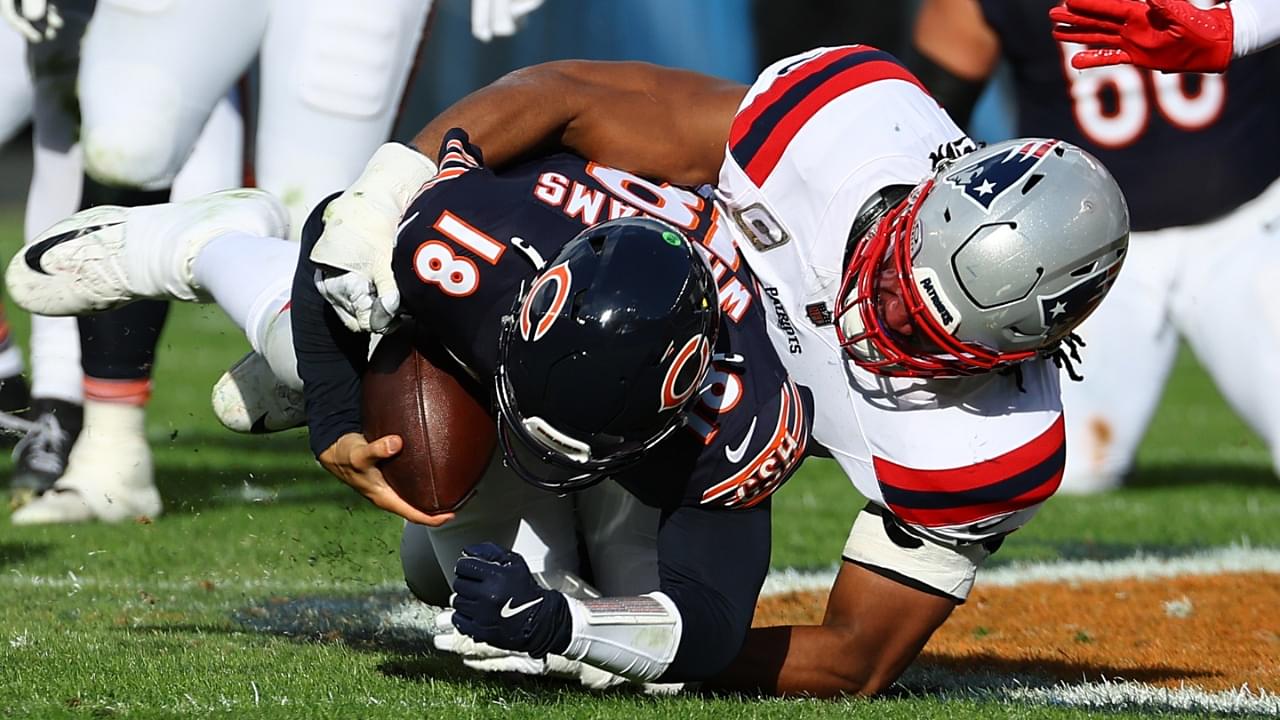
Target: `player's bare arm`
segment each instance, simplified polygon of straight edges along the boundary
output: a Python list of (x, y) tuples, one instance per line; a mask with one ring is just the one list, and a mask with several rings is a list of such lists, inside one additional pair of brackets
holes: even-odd
[(913, 32), (914, 51), (906, 58), (908, 66), (961, 126), (965, 125), (1000, 57), (1000, 45), (998, 37), (984, 19), (981, 8), (976, 0), (926, 0), (922, 3)]
[(743, 650), (728, 670), (710, 684), (721, 688), (764, 692), (768, 694), (828, 697), (846, 694), (873, 695), (889, 687), (913, 661), (934, 631), (945, 621), (957, 604), (954, 599), (915, 589), (846, 561), (840, 570), (829, 597), (822, 625), (757, 628), (749, 631)]
[(731, 122), (746, 91), (746, 86), (692, 72), (633, 62), (557, 61), (518, 70), (467, 96), (435, 118), (414, 138), (414, 145), (425, 154), (435, 153), (448, 129), (461, 126), (484, 152), (486, 164), (497, 169), (536, 151), (565, 146), (590, 159), (644, 176), (690, 186), (715, 182), (722, 162)]

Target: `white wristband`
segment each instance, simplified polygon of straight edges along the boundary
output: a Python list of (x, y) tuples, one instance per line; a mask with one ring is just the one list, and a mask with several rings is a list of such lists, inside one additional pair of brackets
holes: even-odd
[(663, 593), (655, 592), (636, 597), (615, 597), (581, 600), (566, 596), (572, 619), (572, 638), (563, 656), (639, 682), (650, 682), (661, 676), (674, 660), (682, 634), (682, 619), (673, 601)]
[(357, 196), (363, 195), (370, 198), (389, 198), (402, 214), (424, 185), (438, 173), (437, 165), (429, 158), (412, 148), (399, 143), (386, 143), (377, 149), (361, 175), (350, 188), (349, 192)]
[(1237, 58), (1245, 56), (1280, 42), (1280, 3), (1276, 0), (1234, 0), (1228, 5), (1232, 14), (1234, 31), (1233, 42), (1233, 57)]

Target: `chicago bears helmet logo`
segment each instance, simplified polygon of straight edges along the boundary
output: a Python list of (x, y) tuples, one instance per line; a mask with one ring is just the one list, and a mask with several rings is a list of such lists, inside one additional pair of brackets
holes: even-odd
[(523, 339), (532, 343), (543, 337), (556, 321), (568, 297), (572, 281), (572, 275), (567, 263), (561, 263), (544, 272), (534, 283), (528, 292), (521, 306), (519, 314), (520, 334)]
[(989, 210), (994, 201), (1032, 172), (1059, 142), (1055, 140), (1034, 140), (1001, 154), (993, 155), (959, 169), (946, 176), (946, 181), (961, 190), (973, 202), (985, 210)]
[[(680, 407), (700, 387), (708, 369), (710, 360), (710, 347), (706, 337), (702, 335), (696, 335), (688, 340), (675, 355), (666, 372), (661, 388), (660, 409), (665, 410)], [(670, 356), (674, 343), (663, 358)]]

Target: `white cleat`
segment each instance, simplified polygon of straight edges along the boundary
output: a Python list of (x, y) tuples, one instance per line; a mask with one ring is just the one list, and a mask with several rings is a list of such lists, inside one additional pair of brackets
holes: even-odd
[(235, 432), (256, 434), (277, 432), (303, 426), (306, 421), (303, 394), (279, 381), (264, 357), (256, 352), (250, 352), (222, 375), (213, 387), (211, 402), (216, 418), (227, 428)]
[(206, 299), (192, 277), (192, 265), (198, 252), (211, 240), (228, 232), (237, 231), (265, 237), (288, 237), (288, 213), (273, 195), (259, 190), (239, 189), (213, 193), (189, 201), (134, 208), (103, 206), (81, 211), (48, 229), (10, 261), (5, 280), (9, 296), (24, 309), (44, 315), (75, 315), (116, 308), (143, 297), (189, 301)]
[(91, 521), (118, 522), (160, 516), (163, 504), (154, 482), (151, 453), (143, 431), (143, 408), (128, 405), (88, 401), (85, 405), (85, 425), (70, 454), (66, 471), (50, 490), (12, 513), (11, 522), (16, 525), (81, 523)]

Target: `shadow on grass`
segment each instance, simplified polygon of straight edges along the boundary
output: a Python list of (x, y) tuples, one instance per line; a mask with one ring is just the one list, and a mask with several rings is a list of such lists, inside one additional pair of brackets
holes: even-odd
[[(384, 676), (411, 682), (448, 681), (485, 693), (522, 693), (524, 702), (555, 702), (567, 694), (588, 693), (574, 682), (512, 674), (499, 675), (470, 671), (456, 658), (433, 649), (430, 629), (435, 612), (402, 591), (383, 591), (364, 596), (304, 596), (263, 598), (231, 612), (228, 624), (158, 624), (130, 627), (129, 632), (213, 634), (230, 634), (246, 632), (286, 639), (290, 642), (324, 644), (339, 643), (358, 651), (386, 655), (376, 666)], [(1192, 681), (1213, 675), (1206, 671), (1159, 664), (1136, 668), (1050, 657), (1019, 660), (988, 653), (956, 656), (926, 652), (887, 697), (930, 695), (953, 698), (956, 694), (1017, 688), (1032, 689), (1118, 678), (1142, 682)], [(752, 696), (734, 692), (705, 691), (707, 695), (751, 700)], [(616, 688), (610, 692), (639, 693), (639, 688)]]
[(36, 559), (48, 554), (53, 548), (53, 544), (41, 542), (4, 541), (0, 543), (0, 567), (5, 567), (13, 565), (19, 565), (25, 562)]
[[(1011, 678), (1016, 676), (1019, 682), (1030, 687), (1049, 687), (1061, 683), (1093, 682), (1122, 679), (1147, 683), (1156, 683), (1172, 681), (1192, 681), (1216, 675), (1209, 671), (1155, 663), (1146, 667), (1118, 666), (1100, 662), (1077, 661), (1048, 656), (1025, 659), (1014, 659), (988, 653), (956, 655), (942, 655), (926, 650), (917, 661), (918, 670), (917, 679), (910, 684), (926, 692), (935, 692), (943, 689), (940, 684), (932, 684), (929, 677), (939, 671), (964, 677), (967, 683), (979, 688), (993, 684), (1008, 685)], [(1028, 675), (1037, 679), (1027, 680)]]
[(252, 457), (245, 457), (242, 463), (227, 462), (216, 469), (192, 469), (161, 466), (156, 469), (156, 482), (164, 501), (166, 514), (193, 514), (223, 507), (251, 505), (300, 506), (327, 504), (346, 506), (356, 504), (359, 499), (350, 489), (318, 468), (302, 468), (303, 472), (266, 468), (254, 463)]
[(579, 692), (578, 685), (561, 680), (514, 674), (481, 673), (465, 667), (457, 657), (434, 649), (430, 629), (435, 610), (417, 601), (406, 591), (380, 591), (364, 596), (302, 596), (261, 598), (231, 612), (229, 624), (158, 623), (129, 627), (131, 633), (150, 633), (156, 636), (184, 633), (195, 635), (227, 635), (247, 632), (276, 637), (299, 643), (325, 644), (338, 643), (358, 651), (388, 655), (376, 668), (386, 676), (412, 682), (432, 682), (442, 680), (509, 697), (513, 689), (528, 693), (520, 700), (530, 702), (553, 702), (566, 692)]
[(1280, 481), (1269, 466), (1217, 463), (1209, 464), (1187, 463), (1172, 465), (1150, 465), (1137, 468), (1126, 478), (1125, 487), (1137, 488), (1185, 487), (1215, 485), (1228, 485), (1242, 487), (1280, 488)]

